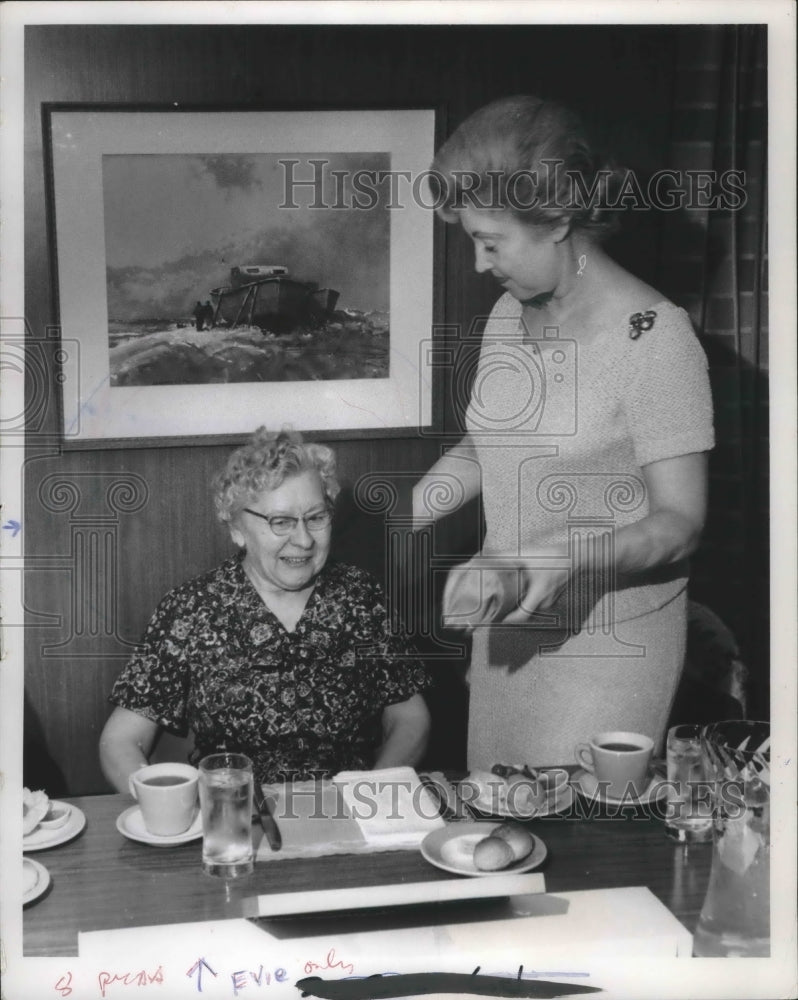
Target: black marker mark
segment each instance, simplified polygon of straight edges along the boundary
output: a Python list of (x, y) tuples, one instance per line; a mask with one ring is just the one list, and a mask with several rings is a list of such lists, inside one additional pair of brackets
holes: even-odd
[(536, 980), (530, 981), (521, 979), (523, 966), (519, 968), (518, 978), (513, 979), (500, 976), (478, 976), (479, 966), (473, 974), (429, 973), (384, 976), (376, 975), (364, 979), (324, 980), (319, 977), (309, 977), (298, 981), (295, 985), (301, 991), (303, 997), (313, 996), (327, 1000), (377, 1000), (431, 994), (445, 994), (527, 998), (535, 1000), (553, 1000), (560, 997), (602, 992), (598, 987)]

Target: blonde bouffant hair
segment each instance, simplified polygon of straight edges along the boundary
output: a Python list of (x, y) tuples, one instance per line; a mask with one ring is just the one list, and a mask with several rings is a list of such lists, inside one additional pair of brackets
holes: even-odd
[(456, 130), (438, 151), (430, 169), (438, 213), (446, 222), (459, 222), (459, 210), (469, 206), (507, 210), (528, 224), (555, 227), (566, 220), (570, 230), (582, 229), (597, 237), (608, 235), (618, 227), (617, 195), (627, 173), (595, 155), (578, 115), (558, 104), (532, 96), (522, 95), (499, 99), (475, 111)]

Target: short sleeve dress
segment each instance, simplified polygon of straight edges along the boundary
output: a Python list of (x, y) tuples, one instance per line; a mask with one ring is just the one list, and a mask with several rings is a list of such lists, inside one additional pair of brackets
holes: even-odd
[[(567, 546), (570, 553), (601, 555), (601, 547), (612, 544), (612, 530), (641, 519), (649, 510), (642, 467), (656, 461), (711, 449), (714, 443), (711, 396), (705, 356), (685, 312), (667, 300), (642, 313), (624, 317), (583, 343), (551, 337), (533, 340), (527, 336), (520, 303), (507, 293), (498, 301), (487, 324), (466, 421), (480, 461), (486, 529), (482, 555), (541, 557), (553, 546)], [(573, 578), (568, 591), (547, 615), (537, 615), (528, 626), (496, 625), (475, 630), (471, 664), (468, 757), (469, 767), (488, 767), (497, 762), (525, 762), (533, 766), (573, 763), (573, 745), (603, 730), (622, 729), (647, 733), (660, 743), (684, 660), (687, 564), (682, 562), (630, 578), (607, 579), (595, 573)]]
[(242, 752), (253, 758), (256, 774), (261, 782), (320, 778), (342, 770), (370, 768), (381, 736), (381, 710), (425, 690), (431, 683), (429, 672), (404, 634), (392, 632), (381, 587), (370, 575), (352, 565), (329, 563), (324, 569), (295, 629), (289, 633), (263, 602), (244, 571), (239, 557), (233, 557), (211, 572), (177, 587), (162, 600), (149, 624), (142, 643), (116, 681), (109, 700), (146, 717), (180, 736), (193, 730), (195, 741), (192, 763), (211, 753), (223, 750)]

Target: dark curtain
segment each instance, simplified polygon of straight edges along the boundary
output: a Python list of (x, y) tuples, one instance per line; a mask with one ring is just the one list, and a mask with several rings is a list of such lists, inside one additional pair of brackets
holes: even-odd
[[(737, 25), (684, 29), (678, 44), (671, 154), (673, 166), (681, 171), (707, 171), (713, 180), (707, 190), (727, 204), (693, 205), (669, 221), (663, 245), (662, 272), (673, 277), (672, 297), (689, 310), (709, 359), (714, 398), (717, 445), (710, 465), (710, 509), (704, 544), (694, 563), (690, 596), (715, 610), (735, 634), (750, 674), (749, 713), (766, 718), (769, 711), (769, 564), (767, 371), (768, 365), (767, 203), (767, 26)], [(744, 195), (736, 205), (721, 196), (731, 188)]]

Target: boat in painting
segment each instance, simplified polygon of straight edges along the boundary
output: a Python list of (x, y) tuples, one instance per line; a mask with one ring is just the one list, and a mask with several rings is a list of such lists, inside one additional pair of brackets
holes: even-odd
[(299, 327), (317, 327), (333, 315), (340, 293), (333, 289), (319, 287), (318, 283), (298, 280), (289, 275), (288, 268), (282, 265), (250, 265), (231, 267), (229, 284), (212, 289), (210, 293), (214, 307), (213, 326), (249, 326), (276, 333), (283, 333)]

